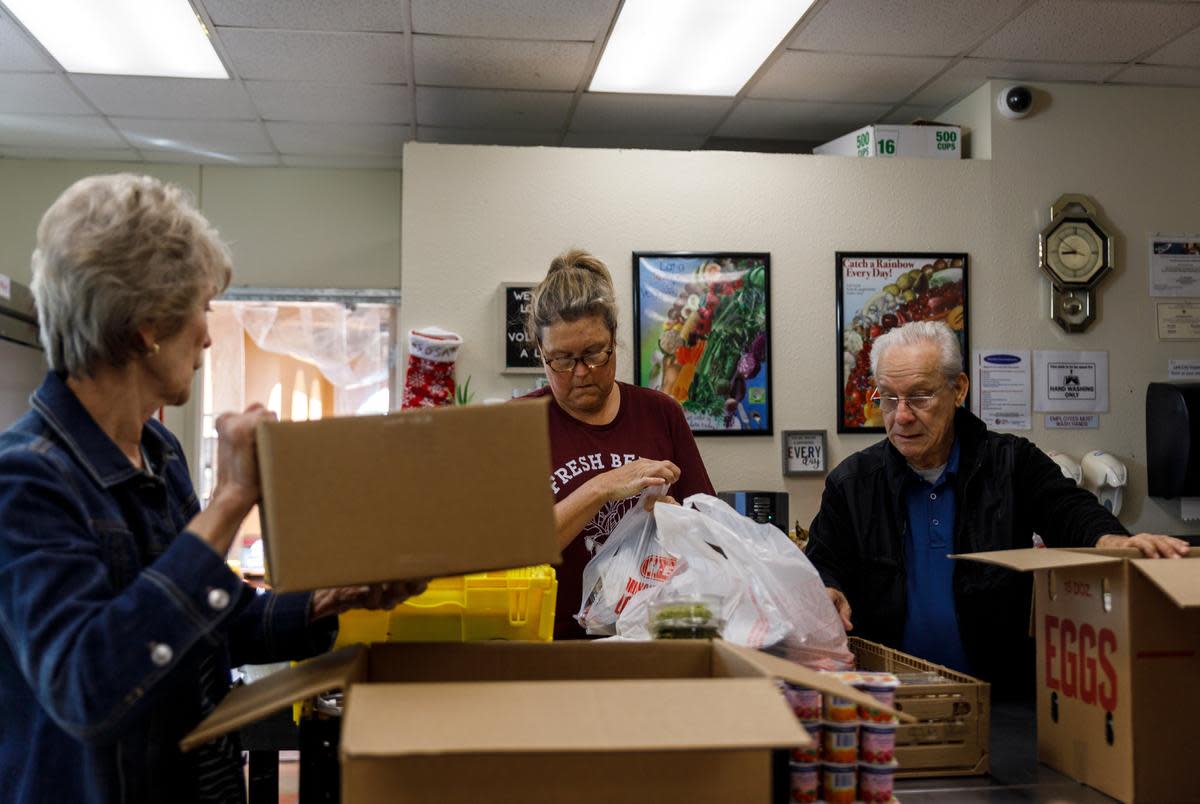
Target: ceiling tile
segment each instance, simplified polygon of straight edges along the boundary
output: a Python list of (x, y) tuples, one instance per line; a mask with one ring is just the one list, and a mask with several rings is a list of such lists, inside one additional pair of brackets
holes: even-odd
[(581, 98), (570, 125), (570, 130), (581, 132), (647, 132), (676, 135), (706, 135), (731, 106), (732, 99), (711, 97), (593, 93), (585, 93)]
[(1040, 0), (972, 52), (975, 57), (1017, 60), (1091, 62), (1126, 62), (1169, 41), (1181, 31), (1200, 23), (1200, 2), (1177, 3), (1121, 2), (1117, 0)]
[(416, 81), (419, 85), (512, 89), (556, 90), (574, 91), (584, 77), (592, 47), (590, 43), (564, 42), (539, 42), (489, 39), (469, 39), (438, 36), (414, 36), (414, 58)]
[(548, 130), (560, 128), (564, 125), (572, 97), (572, 93), (461, 89), (417, 87), (417, 120), (420, 124), (439, 127), (537, 130)]
[(403, 32), (404, 28), (403, 4), (394, 0), (252, 0), (202, 0), (214, 25), (301, 30)]
[(75, 148), (65, 147), (30, 146), (0, 146), (0, 156), (21, 159), (33, 159), (44, 160), (49, 159), (96, 162), (111, 161), (125, 162), (142, 161), (136, 150), (128, 149)]
[(385, 169), (401, 169), (403, 160), (399, 157), (349, 156), (344, 155), (335, 157), (321, 156), (283, 154), (282, 159), (284, 166), (300, 168), (329, 168), (370, 169), (374, 170)]
[(1025, 0), (888, 0), (885, 7), (877, 0), (838, 0), (822, 7), (787, 46), (791, 49), (875, 54), (945, 56), (958, 54), (1009, 18)]
[(73, 82), (103, 113), (114, 116), (190, 119), (251, 120), (256, 118), (255, 111), (245, 91), (235, 81), (192, 79), (86, 75), (72, 75)]
[(73, 148), (124, 148), (128, 146), (102, 117), (95, 116), (25, 115), (0, 114), (0, 145), (30, 146), (46, 148), (56, 147)]
[(262, 118), (269, 121), (328, 122), (359, 124), (398, 124), (411, 122), (411, 103), (409, 86), (393, 84), (358, 84), (340, 85), (303, 82), (267, 82), (249, 81), (246, 86)]
[(61, 75), (50, 73), (0, 73), (0, 113), (21, 114), (91, 114), (95, 112), (78, 95)]
[(1146, 63), (1163, 65), (1200, 67), (1200, 28), (1197, 28), (1143, 59)]
[(215, 152), (206, 153), (171, 150), (161, 150), (145, 148), (141, 150), (147, 162), (164, 163), (221, 165), (235, 167), (271, 167), (281, 165), (280, 158), (275, 154), (223, 154)]
[(890, 109), (887, 104), (846, 104), (748, 99), (742, 101), (717, 132), (718, 137), (731, 137), (826, 141), (870, 123)]
[(204, 121), (160, 120), (140, 118), (112, 118), (113, 123), (137, 147), (216, 157), (243, 154), (268, 154), (274, 151), (258, 122), (234, 121)]
[(1173, 86), (1200, 87), (1200, 69), (1151, 65), (1132, 65), (1109, 80), (1113, 83), (1161, 86)]
[(369, 33), (323, 33), (223, 28), (218, 33), (237, 75), (244, 79), (305, 80), (329, 83), (406, 83), (408, 79), (404, 63), (404, 35)]
[(999, 79), (1031, 81), (1101, 82), (1121, 65), (1111, 64), (1075, 64), (1032, 62), (1018, 62), (971, 58), (962, 60), (911, 99), (912, 104), (943, 107), (964, 97), (990, 79)]
[(909, 125), (918, 120), (933, 121), (937, 119), (937, 114), (941, 111), (941, 107), (935, 106), (904, 105), (879, 118), (878, 122), (905, 125)]
[(57, 67), (11, 18), (0, 10), (0, 71), (55, 71)]
[(948, 63), (946, 59), (932, 58), (857, 55), (792, 51), (785, 51), (751, 89), (748, 95), (753, 98), (792, 100), (810, 100), (873, 103), (893, 103), (902, 100), (935, 75)]
[(452, 144), (500, 145), (513, 146), (553, 146), (558, 144), (559, 132), (556, 130), (530, 131), (511, 129), (468, 129), (420, 126), (417, 132), (417, 141)]
[(412, 19), (414, 33), (548, 40), (590, 41), (604, 37), (618, 4), (617, 0), (508, 0), (502, 4), (491, 0), (412, 0)]
[(629, 148), (667, 150), (699, 150), (705, 145), (705, 137), (701, 135), (671, 135), (652, 133), (604, 132), (569, 132), (566, 136), (563, 144), (568, 147)]
[(401, 157), (404, 142), (411, 137), (411, 127), (400, 125), (350, 125), (330, 123), (276, 122), (265, 124), (280, 153), (294, 155), (327, 156), (343, 155), (352, 156)]

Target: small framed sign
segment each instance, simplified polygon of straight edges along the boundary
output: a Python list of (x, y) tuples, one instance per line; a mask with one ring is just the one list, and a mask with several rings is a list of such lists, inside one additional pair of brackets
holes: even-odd
[(503, 346), (503, 374), (539, 374), (543, 372), (541, 356), (536, 343), (528, 339), (525, 330), (525, 321), (535, 283), (506, 282), (502, 284), (502, 313), (504, 321)]
[(785, 430), (782, 434), (783, 460), (783, 475), (788, 476), (813, 475), (823, 474), (827, 471), (826, 462), (826, 430)]

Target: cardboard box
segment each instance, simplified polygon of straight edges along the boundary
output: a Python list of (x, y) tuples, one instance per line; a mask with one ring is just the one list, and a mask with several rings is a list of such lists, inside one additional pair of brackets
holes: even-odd
[[(973, 677), (868, 640), (851, 636), (849, 643), (859, 670), (894, 673), (902, 677), (902, 685), (896, 689), (895, 708), (916, 718), (918, 722), (898, 726), (896, 733), (897, 778), (961, 776), (987, 774), (989, 770), (990, 710), (990, 685)], [(903, 678), (913, 674), (938, 676), (942, 679), (913, 683)]]
[(342, 803), (439, 801), (445, 803), (568, 801), (578, 804), (609, 804), (616, 801), (767, 804), (773, 795), (772, 751), (811, 744), (773, 679), (777, 677), (878, 706), (870, 696), (799, 665), (721, 641), (393, 643), (348, 647), (236, 689), (181, 743), (184, 750), (262, 717), (294, 701), (336, 688), (346, 689), (340, 748)]
[(962, 159), (962, 139), (961, 128), (957, 126), (872, 125), (859, 129), (813, 149), (813, 154), (870, 157), (916, 157), (946, 159)]
[(959, 558), (995, 564), (1020, 571), (1034, 572), (1034, 624), (1037, 644), (1039, 760), (1080, 781), (1126, 802), (1200, 801), (1196, 752), (1200, 737), (1200, 557), (1195, 550), (1187, 559), (1145, 559), (1135, 550), (1083, 550), (1027, 549), (963, 555)]
[(308, 422), (278, 422), (261, 424), (256, 434), (263, 498), (260, 508), (269, 581), (276, 590), (291, 591), (410, 578), (434, 577), (559, 562), (560, 555), (554, 533), (546, 399), (501, 405), (420, 409), (384, 416), (335, 418)]

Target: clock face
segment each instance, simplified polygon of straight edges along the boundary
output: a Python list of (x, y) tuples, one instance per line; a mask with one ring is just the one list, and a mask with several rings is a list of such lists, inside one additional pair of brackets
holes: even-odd
[(1062, 283), (1072, 285), (1085, 285), (1106, 268), (1107, 237), (1088, 220), (1079, 218), (1065, 218), (1046, 236), (1044, 258), (1046, 268)]

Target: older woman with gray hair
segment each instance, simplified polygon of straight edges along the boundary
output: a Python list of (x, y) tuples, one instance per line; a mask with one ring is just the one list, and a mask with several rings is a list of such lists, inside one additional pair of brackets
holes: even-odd
[(339, 612), (353, 606), (389, 607), (422, 587), (415, 582), (287, 595), (255, 592), (224, 563), (239, 526), (260, 497), (253, 431), (269, 414), (260, 405), (218, 419), (218, 475), (212, 499), (201, 512), (178, 440), (152, 415), (164, 405), (184, 405), (209, 339), (206, 318), (209, 303), (231, 281), (231, 256), (213, 228), (177, 188), (141, 175), (87, 177), (71, 186), (49, 208), (38, 227), (32, 284), (50, 371), (31, 399), (32, 410), (0, 436), (0, 690), (6, 711), (0, 734), (0, 798), (7, 802), (240, 802), (246, 799), (237, 739), (224, 737), (184, 756), (178, 741), (225, 696), (232, 666), (309, 657), (331, 646)]

